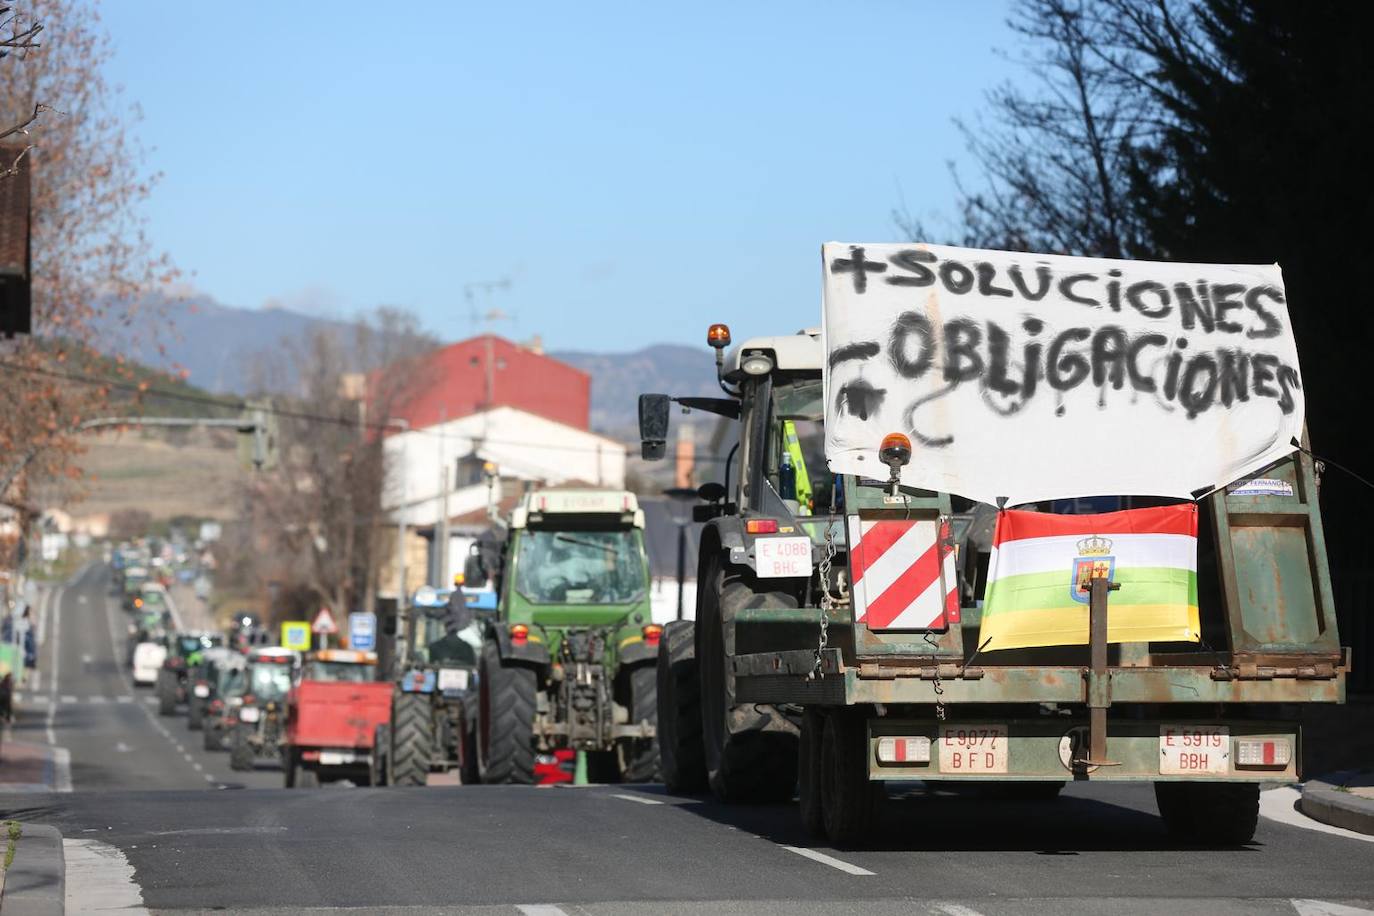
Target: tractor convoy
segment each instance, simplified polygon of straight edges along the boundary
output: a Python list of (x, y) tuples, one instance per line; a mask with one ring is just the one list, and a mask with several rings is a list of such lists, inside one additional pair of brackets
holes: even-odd
[[(1301, 386), (1277, 268), (1224, 268), (1242, 302), (1264, 322), (1224, 344), (1189, 344), (1188, 335), (1231, 333), (1197, 301), (1211, 266), (1041, 258), (923, 246), (825, 246), (824, 326), (732, 344), (725, 324), (708, 328), (720, 397), (641, 394), (639, 420), (643, 459), (665, 458), (673, 408), (715, 415), (727, 446), (717, 479), (700, 484), (693, 516), (701, 524), (694, 613), (662, 625), (652, 619), (644, 512), (632, 491), (529, 485), (513, 508), (478, 539), (452, 589), (422, 588), (382, 621), (379, 650), (224, 649), (217, 636), (161, 633), (163, 595), (131, 567), (123, 585), (136, 678), (156, 681), (163, 714), (186, 704), (208, 747), (229, 747), (234, 768), (280, 760), (287, 788), (340, 780), (383, 787), (449, 783), (528, 784), (555, 778), (613, 782), (663, 781), (672, 793), (710, 792), (723, 803), (797, 802), (805, 828), (843, 848), (868, 841), (889, 782), (910, 781), (1002, 799), (1053, 799), (1068, 782), (1150, 782), (1167, 829), (1186, 841), (1244, 843), (1254, 834), (1261, 787), (1300, 779), (1303, 704), (1343, 702), (1349, 658), (1338, 642), (1317, 494), (1318, 470), (1303, 441)], [(1109, 276), (1107, 305), (1073, 292)]]

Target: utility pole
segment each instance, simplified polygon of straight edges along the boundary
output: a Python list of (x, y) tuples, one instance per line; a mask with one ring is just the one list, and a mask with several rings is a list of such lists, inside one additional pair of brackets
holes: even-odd
[(451, 583), (449, 568), (449, 477), (445, 444), (447, 436), (446, 429), (446, 407), (442, 407), (441, 412), (439, 444), (439, 458), (440, 513), (436, 530), (435, 548), (437, 552), (436, 572), (438, 581), (434, 584), (436, 588), (447, 588)]

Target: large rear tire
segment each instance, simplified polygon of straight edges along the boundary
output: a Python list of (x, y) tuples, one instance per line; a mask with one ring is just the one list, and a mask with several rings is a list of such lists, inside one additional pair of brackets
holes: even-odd
[(826, 833), (823, 811), (823, 781), (821, 777), (822, 756), (821, 752), (827, 716), (820, 708), (808, 707), (804, 710), (800, 733), (799, 762), (799, 807), (804, 829), (814, 838), (824, 838)]
[(868, 745), (866, 724), (862, 711), (852, 708), (834, 709), (825, 718), (820, 763), (823, 825), (830, 842), (840, 849), (864, 845), (871, 840), (879, 800), (883, 794), (883, 784), (868, 779)]
[(175, 675), (164, 669), (159, 671), (157, 678), (158, 713), (163, 716), (173, 716), (176, 711), (176, 690)]
[(1238, 846), (1252, 841), (1258, 822), (1260, 786), (1255, 783), (1155, 782), (1155, 791), (1158, 808), (1169, 833), (1179, 841), (1208, 846)]
[(190, 731), (200, 730), (203, 726), (205, 710), (205, 701), (197, 697), (193, 696), (188, 700), (187, 721), (187, 726)]
[(389, 759), (387, 763), (389, 784), (399, 786), (426, 786), (434, 752), (434, 731), (431, 699), (428, 695), (417, 693), (398, 693), (394, 700)]
[(658, 745), (662, 778), (668, 791), (691, 794), (705, 791), (708, 786), (703, 743), (699, 674), (695, 654), (694, 624), (690, 621), (673, 621), (666, 625), (662, 634), (656, 668), (656, 690)]
[(376, 725), (373, 744), (369, 757), (369, 784), (374, 787), (380, 787), (388, 784), (387, 761), (387, 752), (390, 742), (390, 733), (389, 726), (385, 724)]
[[(658, 714), (657, 697), (657, 668), (645, 662), (621, 674), (625, 704), (630, 713), (630, 724), (635, 726), (646, 723), (657, 731)], [(661, 777), (657, 737), (645, 738), (626, 738), (619, 741), (618, 753), (621, 781), (628, 783), (657, 782)]]
[(733, 627), (734, 612), (746, 608), (782, 608), (796, 605), (774, 592), (756, 592), (741, 578), (726, 578), (721, 570), (712, 567), (710, 576), (698, 584), (697, 658), (699, 665), (705, 761), (710, 787), (719, 800), (729, 803), (776, 803), (792, 801), (797, 784), (799, 741), (799, 728), (771, 704), (734, 704), (735, 678), (729, 662), (734, 650)]
[(224, 749), (221, 731), (217, 726), (211, 725), (207, 725), (203, 731), (203, 748), (207, 751), (221, 751)]
[(248, 771), (254, 769), (255, 755), (252, 747), (248, 744), (244, 730), (240, 727), (235, 727), (231, 736), (230, 753), (230, 766), (232, 770), (241, 771)]
[(536, 682), (534, 670), (521, 665), (502, 665), (497, 644), (489, 639), (483, 645), (480, 663), (478, 725), (478, 769), (484, 784), (532, 784), (534, 780), (533, 724), (536, 706)]

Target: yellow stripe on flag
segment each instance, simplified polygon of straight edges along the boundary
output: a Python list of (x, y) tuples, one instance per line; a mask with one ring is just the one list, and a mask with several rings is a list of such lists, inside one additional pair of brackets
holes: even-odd
[[(979, 637), (980, 643), (988, 639), (987, 650), (1089, 644), (1089, 607), (1085, 604), (1074, 608), (1059, 607), (1005, 611), (983, 617)], [(1166, 641), (1197, 641), (1200, 633), (1199, 611), (1197, 605), (1159, 604), (1113, 606), (1108, 602), (1108, 643)]]

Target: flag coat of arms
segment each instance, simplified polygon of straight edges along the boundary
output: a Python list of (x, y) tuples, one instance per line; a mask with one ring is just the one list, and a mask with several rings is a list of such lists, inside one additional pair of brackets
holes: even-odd
[(979, 641), (990, 640), (986, 650), (1087, 644), (1089, 640), (1089, 580), (1104, 577), (1120, 585), (1108, 600), (1108, 642), (1196, 641), (1201, 637), (1197, 599), (1197, 506), (1189, 504), (1088, 515), (1060, 515), (1007, 509), (999, 514), (994, 536)]

